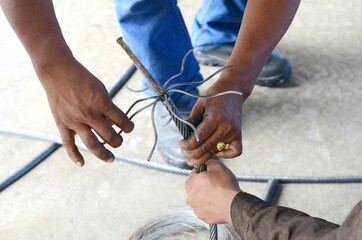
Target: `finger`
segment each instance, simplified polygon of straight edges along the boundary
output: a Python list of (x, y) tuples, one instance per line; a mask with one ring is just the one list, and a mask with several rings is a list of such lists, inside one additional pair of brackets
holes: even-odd
[(223, 158), (234, 158), (240, 156), (242, 153), (242, 141), (240, 140), (236, 140), (232, 142), (229, 145), (228, 149), (217, 153), (216, 155)]
[(75, 146), (75, 141), (74, 137), (75, 133), (73, 130), (63, 128), (59, 128), (60, 133), (63, 144), (63, 146), (65, 149), (70, 159), (80, 167), (84, 165), (84, 159), (82, 155), (80, 153), (76, 145)]
[(98, 120), (97, 125), (94, 125), (93, 128), (102, 139), (111, 146), (115, 148), (120, 147), (123, 141), (123, 140), (122, 136), (118, 134), (117, 133), (112, 127), (107, 120), (101, 118), (99, 119)]
[(134, 125), (133, 123), (118, 107), (113, 104), (112, 108), (106, 113), (106, 117), (118, 127), (124, 131), (126, 133), (128, 133), (132, 131), (134, 127)]
[(223, 161), (217, 160), (212, 160), (212, 159), (206, 163), (207, 170), (208, 172), (218, 170), (218, 168), (225, 166), (222, 162)]
[(194, 177), (198, 175), (198, 173), (199, 173), (197, 169), (195, 169), (197, 168), (193, 169), (189, 175), (189, 176), (185, 182), (185, 187), (186, 191), (189, 191), (189, 189), (192, 189), (192, 184), (196, 181), (193, 181)]
[(216, 146), (220, 139), (224, 139), (225, 133), (224, 129), (219, 129), (213, 133), (209, 138), (196, 148), (192, 150), (187, 151), (187, 150), (182, 149), (182, 152), (186, 155), (188, 159), (198, 159), (202, 156), (204, 156), (207, 152), (211, 153), (211, 156), (218, 152), (218, 150)]
[(114, 161), (114, 157), (112, 153), (104, 147), (93, 132), (91, 130), (88, 126), (84, 125), (83, 125), (78, 128), (77, 132), (79, 136), (87, 148), (98, 158), (109, 163), (113, 162)]
[[(187, 164), (192, 167), (198, 167), (204, 164), (212, 158), (215, 153), (212, 149), (211, 151), (209, 147), (205, 147), (206, 145), (207, 144), (202, 144), (201, 149), (203, 150), (198, 149), (188, 152), (186, 155), (188, 159)], [(195, 152), (197, 153), (194, 153)]]
[(194, 168), (189, 175), (190, 178), (196, 176), (198, 173), (199, 175), (199, 172), (197, 168)]
[(207, 142), (205, 142), (198, 148), (190, 151), (182, 150), (181, 151), (187, 158), (190, 162), (196, 161), (200, 158), (204, 156), (205, 154), (209, 155), (209, 159), (210, 158), (214, 155), (215, 152), (211, 149), (212, 148), (206, 145), (208, 145)]
[(216, 129), (215, 126), (215, 124), (212, 124), (212, 123), (208, 117), (207, 116), (203, 119), (205, 120), (197, 127), (197, 133), (199, 137), (199, 141), (198, 142), (196, 138), (194, 133), (187, 139), (183, 141), (182, 140), (180, 144), (181, 148), (182, 148), (186, 150), (192, 150), (198, 147), (207, 139), (213, 134)]
[(189, 166), (193, 166), (194, 167), (199, 166), (204, 164), (212, 158), (213, 154), (209, 152), (205, 152), (203, 155), (196, 159), (189, 159), (187, 162), (187, 163)]
[(202, 122), (203, 118), (204, 109), (203, 108), (201, 103), (202, 99), (199, 99), (195, 104), (191, 111), (191, 112), (187, 120), (189, 122), (195, 126), (197, 126)]

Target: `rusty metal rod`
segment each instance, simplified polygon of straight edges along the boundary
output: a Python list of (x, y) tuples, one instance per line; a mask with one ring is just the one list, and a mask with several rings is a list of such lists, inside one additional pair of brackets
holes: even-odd
[(151, 84), (153, 88), (157, 93), (160, 97), (161, 96), (163, 95), (163, 91), (161, 87), (160, 87), (152, 76), (149, 72), (140, 61), (137, 57), (130, 49), (123, 39), (122, 37), (121, 37), (117, 39), (117, 42), (123, 49), (128, 55), (135, 64), (142, 72)]

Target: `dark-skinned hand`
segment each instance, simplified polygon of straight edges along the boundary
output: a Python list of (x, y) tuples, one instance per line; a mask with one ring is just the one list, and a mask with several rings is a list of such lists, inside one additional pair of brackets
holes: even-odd
[(77, 133), (88, 149), (98, 158), (106, 162), (113, 162), (114, 156), (101, 142), (97, 137), (96, 134), (100, 136), (106, 143), (115, 148), (121, 146), (123, 139), (112, 127), (113, 124), (120, 128), (127, 133), (133, 130), (134, 125), (128, 118), (111, 100), (103, 84), (93, 75), (77, 61), (74, 58), (71, 62), (67, 61), (63, 64), (50, 71), (46, 69), (38, 69), (37, 73), (46, 91), (50, 107), (58, 128), (66, 151), (71, 160), (79, 166), (84, 166), (84, 159), (75, 144), (75, 140), (74, 135)]
[[(196, 140), (195, 134), (192, 134), (188, 139), (181, 141), (180, 145), (182, 153), (185, 154), (188, 159), (188, 165), (192, 166), (196, 166), (206, 163), (215, 154), (220, 157), (227, 158), (233, 158), (239, 156), (242, 152), (242, 135), (241, 131), (242, 121), (242, 106), (244, 101), (244, 97), (236, 94), (228, 94), (226, 95), (209, 98), (200, 98), (193, 108), (188, 121), (196, 126), (200, 141)], [(231, 82), (223, 81), (225, 82), (218, 81), (210, 87), (201, 95), (210, 95), (220, 93), (224, 91), (241, 91), (236, 85)], [(218, 152), (216, 146), (219, 141), (223, 141), (224, 143), (228, 144), (228, 148), (224, 151)]]

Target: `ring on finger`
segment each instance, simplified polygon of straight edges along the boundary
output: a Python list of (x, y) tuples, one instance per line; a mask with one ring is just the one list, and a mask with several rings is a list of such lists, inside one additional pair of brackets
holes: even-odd
[(218, 143), (217, 141), (216, 148), (219, 152), (221, 152), (228, 149), (229, 145), (229, 144), (222, 142), (224, 141), (219, 141)]

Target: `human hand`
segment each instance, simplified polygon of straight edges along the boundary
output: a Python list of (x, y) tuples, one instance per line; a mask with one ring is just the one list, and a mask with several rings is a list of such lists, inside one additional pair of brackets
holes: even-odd
[[(227, 158), (233, 158), (239, 156), (242, 152), (241, 126), (242, 124), (242, 105), (245, 100), (244, 97), (236, 94), (229, 94), (210, 98), (201, 98), (198, 100), (193, 108), (188, 121), (196, 126), (200, 141), (196, 140), (195, 134), (193, 134), (187, 139), (180, 142), (181, 151), (188, 159), (188, 165), (193, 166), (201, 165), (208, 161), (215, 154), (220, 157)], [(240, 92), (240, 89), (232, 83), (218, 81), (214, 84), (204, 93), (201, 95), (210, 95), (232, 90)], [(218, 152), (216, 146), (219, 141), (229, 144), (228, 148), (224, 151)]]
[(40, 68), (36, 68), (37, 72), (46, 92), (51, 110), (58, 128), (66, 151), (71, 160), (79, 166), (84, 166), (84, 159), (75, 144), (74, 136), (77, 132), (86, 147), (98, 158), (109, 163), (114, 161), (114, 155), (108, 150), (104, 146), (99, 140), (96, 135), (97, 134), (107, 143), (114, 148), (119, 147), (122, 143), (123, 139), (112, 127), (112, 123), (127, 133), (133, 130), (134, 125), (128, 118), (111, 100), (103, 84), (76, 60), (72, 59), (71, 61), (66, 61), (62, 66), (57, 66), (53, 69)]
[(186, 179), (185, 187), (187, 194), (187, 203), (198, 217), (205, 222), (210, 224), (227, 223), (231, 223), (231, 218), (230, 209), (232, 201), (237, 193), (241, 191), (235, 176), (226, 166), (219, 161), (215, 160), (211, 160), (206, 164), (207, 170), (199, 173), (195, 168), (192, 172), (187, 180)]

